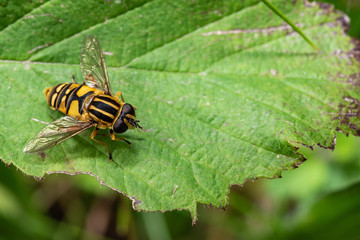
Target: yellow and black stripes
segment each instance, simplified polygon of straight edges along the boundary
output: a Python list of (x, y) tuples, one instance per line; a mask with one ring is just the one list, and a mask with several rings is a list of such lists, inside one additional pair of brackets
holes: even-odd
[(55, 109), (59, 109), (61, 102), (64, 101), (66, 106), (67, 99), (68, 101), (69, 91), (73, 91), (75, 88), (71, 90), (69, 90), (69, 86), (70, 88), (71, 84), (65, 84), (67, 85), (63, 87), (60, 93), (59, 93), (57, 98), (54, 103), (56, 103), (56, 106), (53, 105), (53, 106)]
[(114, 120), (117, 116), (120, 108), (120, 104), (116, 101), (115, 102), (114, 97), (107, 95), (104, 94), (94, 97), (88, 110), (90, 114), (90, 115), (95, 121), (104, 122), (107, 124), (112, 124)]
[(56, 103), (59, 96), (59, 95), (63, 89), (65, 87), (69, 84), (65, 83), (63, 84), (59, 84), (53, 87), (45, 89), (44, 93), (47, 99), (49, 106), (55, 109), (57, 109), (54, 107)]
[[(78, 109), (74, 109), (73, 110), (75, 113), (77, 111), (81, 116), (83, 113), (83, 109), (84, 105), (83, 104), (86, 98), (90, 95), (94, 93), (94, 91), (89, 90), (89, 87), (84, 85), (81, 85), (69, 91), (68, 99), (65, 100), (66, 115), (69, 115), (69, 111), (73, 108), (72, 107), (73, 104), (76, 100)], [(70, 84), (73, 85), (78, 85), (76, 84)]]
[(114, 121), (120, 114), (122, 103), (116, 98), (103, 92), (91, 87), (74, 83), (65, 83), (63, 84), (59, 84), (44, 91), (50, 107), (78, 120), (85, 121), (90, 119), (106, 126), (111, 126)]
[(130, 129), (141, 127), (135, 117), (135, 107), (125, 101), (120, 91), (115, 97), (111, 94), (109, 80), (107, 74), (106, 66), (99, 42), (94, 36), (88, 35), (84, 40), (81, 53), (81, 70), (84, 76), (83, 84), (76, 84), (74, 75), (72, 75), (72, 83), (64, 83), (45, 89), (44, 93), (46, 97), (48, 105), (53, 109), (63, 113), (68, 116), (57, 119), (49, 124), (24, 147), (24, 153), (40, 153), (93, 126), (96, 128), (91, 135), (91, 139), (105, 146), (109, 155), (109, 160), (113, 160), (107, 144), (95, 139), (98, 129), (110, 128), (110, 135), (112, 140), (122, 140), (126, 142), (130, 145), (130, 142), (123, 138), (116, 138), (114, 133), (123, 133)]
[(67, 115), (75, 118), (79, 118), (83, 114), (84, 102), (88, 96), (94, 93), (95, 89), (92, 88), (85, 85), (81, 85), (73, 83), (63, 83), (65, 84), (60, 84), (53, 87), (45, 90), (45, 94), (48, 101), (49, 106)]

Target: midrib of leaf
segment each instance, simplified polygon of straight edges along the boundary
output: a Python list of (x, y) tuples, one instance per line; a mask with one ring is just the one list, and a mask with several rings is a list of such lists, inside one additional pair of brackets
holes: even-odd
[[(330, 108), (334, 110), (335, 111), (337, 111), (337, 108), (332, 105), (327, 104), (327, 103), (320, 99), (294, 86), (290, 82), (284, 81), (287, 79), (276, 78), (278, 77), (274, 77), (271, 79), (273, 79), (280, 82), (285, 85), (291, 87), (293, 90), (298, 92), (311, 98), (325, 106), (326, 108)], [(156, 72), (160, 73), (175, 74), (185, 74), (201, 76), (202, 74), (203, 73), (188, 72), (184, 72), (178, 71), (178, 72), (159, 70), (145, 69), (129, 67), (126, 67), (126, 69), (137, 71)], [(308, 126), (314, 130), (315, 129), (311, 127), (309, 122), (306, 122), (302, 119), (297, 116), (295, 116), (288, 112), (282, 111), (282, 110), (269, 105), (263, 102), (257, 101), (254, 99), (249, 97), (245, 99), (247, 99), (257, 103), (260, 103), (269, 108), (271, 108), (277, 111), (282, 112), (291, 117), (304, 123)], [(212, 84), (219, 88), (226, 89), (229, 93), (233, 93), (227, 88), (226, 88), (222, 85), (216, 84), (216, 81), (212, 81)], [(294, 78), (308, 80), (312, 78), (289, 77), (292, 79), (296, 79)], [(250, 74), (242, 75), (243, 76), (254, 76), (258, 77), (258, 75)], [(121, 69), (121, 67), (111, 67), (108, 69)], [(311, 79), (314, 80), (318, 80), (316, 81), (322, 80), (327, 81), (327, 79)], [(331, 129), (331, 127), (325, 126), (326, 128)], [(221, 75), (221, 74), (215, 74), (216, 75), (222, 76)], [(347, 91), (345, 88), (347, 94), (350, 95)], [(207, 74), (212, 75), (214, 75), (213, 74), (209, 73)], [(341, 83), (345, 85), (347, 84), (345, 83)], [(223, 76), (225, 75), (227, 74), (223, 74)], [(243, 97), (242, 95), (239, 96)], [(256, 146), (255, 143), (254, 146)]]
[[(208, 128), (213, 129), (215, 129), (221, 132), (226, 133), (227, 136), (231, 136), (233, 138), (242, 142), (246, 144), (250, 144), (255, 147), (258, 148), (260, 148), (269, 152), (282, 155), (287, 157), (291, 157), (280, 153), (278, 153), (270, 149), (265, 148), (262, 146), (256, 144), (247, 139), (244, 139), (238, 136), (233, 135), (232, 133), (224, 130), (203, 120), (194, 116), (189, 115), (187, 112), (183, 111), (183, 109), (179, 108), (175, 108), (172, 106), (174, 105), (170, 104), (171, 108), (173, 108), (178, 112), (180, 112), (185, 116), (193, 120), (195, 120), (204, 125)], [(164, 104), (164, 103), (155, 98), (154, 99), (160, 104)], [(179, 153), (178, 153), (181, 158), (183, 156)], [(265, 104), (264, 104), (264, 106), (269, 106)], [(219, 123), (220, 126), (223, 123)], [(252, 101), (256, 102), (255, 100)], [(251, 100), (253, 99), (248, 99)]]
[[(201, 119), (196, 116), (192, 116), (182, 109), (171, 104), (170, 104), (169, 108), (174, 108), (175, 111), (180, 112), (188, 117), (201, 123), (211, 129), (215, 129), (221, 132), (225, 133), (235, 139), (239, 140), (244, 143), (253, 145), (254, 147), (263, 149), (272, 153), (279, 154), (288, 157), (292, 157), (274, 151), (252, 142), (248, 139), (245, 139), (241, 137), (237, 136), (236, 136), (232, 133), (218, 127)], [(304, 123), (309, 127), (314, 130), (310, 123), (306, 122), (300, 118), (295, 116), (290, 113), (284, 111), (275, 107), (260, 101), (258, 101), (248, 96), (244, 96), (237, 93), (233, 93), (227, 88), (222, 85), (216, 84), (216, 82), (212, 81), (211, 80), (207, 78), (206, 81), (211, 84), (215, 87), (220, 89), (220, 88), (225, 90), (230, 94), (235, 94), (245, 99), (247, 99), (253, 102), (262, 104), (264, 106), (268, 108), (273, 109), (278, 112), (283, 113), (291, 117), (292, 118)], [(147, 71), (152, 72), (153, 70), (140, 69), (136, 69), (136, 71)], [(163, 102), (158, 100), (159, 99), (154, 98), (154, 100), (158, 102), (159, 104), (163, 104)], [(176, 74), (178, 73), (170, 72), (170, 74)], [(183, 72), (180, 74), (189, 74), (184, 72)], [(156, 71), (158, 72), (165, 73), (162, 71)], [(196, 75), (201, 76), (198, 74), (193, 74)], [(223, 123), (219, 123), (220, 126)]]
[[(303, 123), (309, 127), (311, 129), (315, 131), (315, 130), (311, 125), (310, 123), (305, 121), (297, 116), (283, 110), (277, 108), (266, 103), (261, 101), (257, 101), (256, 99), (249, 97), (251, 96), (247, 96), (239, 95), (241, 94), (235, 92), (235, 94), (243, 98), (254, 102), (264, 106), (267, 108), (273, 109), (278, 112), (283, 113), (288, 116), (298, 121)], [(217, 84), (214, 82), (210, 82), (214, 87), (219, 88), (221, 88), (225, 90), (230, 94), (234, 94), (233, 92), (232, 92), (227, 88), (222, 85)], [(248, 140), (242, 140), (245, 142), (251, 142)], [(227, 133), (227, 134), (232, 136), (232, 134), (228, 132)], [(327, 139), (323, 137), (323, 135), (320, 136), (324, 139)], [(271, 150), (264, 148), (266, 150), (271, 151)], [(256, 146), (259, 147), (263, 147), (261, 146)], [(277, 81), (277, 78), (273, 78), (276, 79)], [(252, 144), (255, 146), (257, 145)]]
[[(245, 144), (250, 144), (257, 148), (260, 148), (275, 154), (282, 155), (288, 157), (292, 157), (287, 155), (274, 151), (263, 146), (257, 144), (253, 142), (248, 139), (237, 136), (230, 132), (220, 128), (217, 126), (207, 122), (201, 119), (196, 116), (192, 116), (182, 109), (173, 105), (169, 105), (170, 107), (188, 117), (189, 118), (197, 121), (208, 128), (217, 130), (224, 133), (229, 136), (242, 142)], [(243, 98), (256, 103), (261, 104), (267, 108), (272, 109), (278, 112), (283, 113), (300, 122), (302, 122), (312, 129), (314, 129), (310, 124), (288, 112), (282, 110), (270, 105), (260, 101), (258, 101), (248, 96), (244, 96), (237, 93), (233, 93), (227, 88), (222, 85), (217, 84), (213, 81), (198, 74), (195, 74), (182, 72), (178, 74), (185, 74), (201, 76), (203, 80), (206, 79), (207, 82), (213, 85), (218, 88), (224, 89), (230, 94), (234, 94), (239, 96)], [(104, 156), (108, 156), (107, 155), (106, 151), (100, 146), (92, 141), (87, 141), (87, 137), (81, 136), (81, 137), (104, 154)], [(47, 79), (42, 77), (37, 71), (32, 68), (29, 69), (42, 79), (52, 85)], [(133, 70), (136, 71), (154, 72), (154, 70), (140, 69)], [(47, 64), (56, 65), (56, 63), (45, 63), (39, 62), (35, 64), (43, 65)], [(155, 69), (155, 72), (175, 74), (175, 75), (179, 73), (170, 72), (157, 71)], [(16, 86), (22, 92), (26, 92), (25, 89), (20, 88), (21, 84), (17, 84)], [(48, 115), (54, 120), (55, 120), (54, 116), (49, 115), (49, 112), (44, 109), (43, 111)], [(36, 103), (40, 109), (43, 109), (41, 104), (38, 102)], [(154, 98), (160, 105), (164, 103), (158, 100), (159, 99)], [(21, 62), (24, 64), (33, 64), (33, 62)], [(177, 152), (179, 157), (183, 158), (182, 154)], [(122, 69), (117, 67), (113, 67), (110, 69)], [(64, 65), (74, 66), (75, 65), (69, 64), (61, 64)], [(31, 96), (35, 102), (37, 99)], [(18, 61), (12, 61), (15, 63)], [(219, 123), (220, 126), (223, 123)], [(322, 138), (325, 139), (323, 136), (322, 134)], [(154, 140), (150, 138), (149, 140)], [(144, 95), (144, 92), (141, 94)], [(277, 80), (277, 78), (273, 78)], [(143, 136), (147, 137), (146, 135)]]
[[(228, 136), (232, 138), (241, 142), (246, 145), (251, 145), (259, 149), (262, 149), (270, 153), (277, 155), (281, 155), (287, 157), (294, 157), (283, 153), (277, 152), (270, 149), (264, 147), (253, 142), (248, 139), (241, 137), (237, 136), (230, 132), (220, 128), (219, 127), (200, 118), (195, 115), (191, 115), (179, 107), (176, 107), (172, 104), (170, 104), (170, 108), (172, 108), (177, 112), (182, 113), (182, 115), (192, 120), (194, 120), (198, 122), (202, 125), (209, 129), (215, 129), (220, 132), (225, 133), (227, 137)], [(153, 100), (158, 102), (158, 103), (163, 105), (169, 107), (169, 105), (167, 105), (163, 102), (155, 98), (153, 98)], [(182, 153), (178, 153), (180, 157), (182, 157)], [(263, 104), (264, 105), (270, 108), (269, 105)], [(222, 123), (217, 124), (221, 126)], [(248, 99), (251, 100), (253, 99)]]
[[(223, 85), (219, 85), (215, 80), (211, 80), (211, 78), (207, 78), (203, 77), (202, 74), (182, 72), (170, 72), (164, 71), (143, 69), (139, 69), (135, 68), (135, 72), (137, 71), (154, 72), (174, 74), (185, 74), (201, 76), (204, 81), (206, 79), (206, 82), (212, 84), (215, 88), (219, 89), (223, 89), (231, 95), (235, 94), (236, 95), (242, 98), (264, 106), (267, 108), (272, 109), (280, 113), (282, 113), (298, 121), (304, 123), (308, 127), (314, 131), (316, 131), (316, 129), (312, 127), (310, 122), (306, 121), (295, 115), (291, 113), (280, 109), (261, 101), (259, 101), (249, 96), (231, 92), (230, 90)], [(272, 152), (278, 154), (278, 153), (252, 142), (248, 139), (245, 139), (234, 135), (230, 132), (224, 130), (214, 125), (212, 125), (200, 119), (195, 116), (191, 116), (186, 112), (179, 108), (177, 108), (174, 110), (181, 112), (191, 118), (192, 117), (197, 120), (210, 127), (221, 131), (225, 133), (229, 136), (231, 136), (245, 143), (249, 143), (258, 148), (261, 148), (267, 151)], [(296, 88), (291, 85), (286, 83), (278, 78), (274, 77), (273, 79), (281, 83), (290, 87), (294, 90), (302, 94), (304, 94), (314, 99), (316, 98), (310, 94), (306, 94), (302, 91)], [(324, 102), (320, 100), (316, 99), (326, 107), (330, 107), (335, 110), (337, 109), (332, 106), (330, 106)], [(329, 126), (325, 126), (325, 128), (330, 130), (332, 128)], [(321, 133), (321, 138), (325, 140), (326, 138)], [(163, 102), (154, 99), (160, 103)], [(303, 142), (307, 142), (304, 139), (303, 137)], [(171, 104), (170, 107), (175, 108)], [(132, 69), (131, 67), (126, 69)], [(207, 74), (210, 76), (213, 74)], [(227, 76), (225, 74), (221, 76)], [(220, 126), (223, 123), (219, 123)], [(279, 154), (281, 155), (285, 156), (287, 155)], [(214, 74), (217, 75), (219, 74)], [(286, 156), (289, 157), (291, 156)]]

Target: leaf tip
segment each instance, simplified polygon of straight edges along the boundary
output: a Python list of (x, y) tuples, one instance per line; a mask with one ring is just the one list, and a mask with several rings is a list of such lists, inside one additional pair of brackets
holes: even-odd
[(196, 202), (194, 202), (194, 204), (188, 209), (191, 215), (192, 221), (192, 226), (194, 226), (197, 220), (197, 209)]

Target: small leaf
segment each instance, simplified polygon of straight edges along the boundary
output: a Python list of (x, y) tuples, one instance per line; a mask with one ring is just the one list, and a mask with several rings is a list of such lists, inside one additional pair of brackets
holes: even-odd
[[(7, 164), (13, 164), (27, 174), (38, 177), (53, 173), (90, 174), (102, 183), (131, 198), (135, 209), (149, 211), (164, 211), (176, 209), (185, 209), (190, 211), (195, 221), (197, 203), (223, 207), (228, 204), (227, 194), (230, 186), (261, 177), (271, 178), (279, 176), (283, 170), (293, 169), (306, 159), (296, 150), (299, 144), (309, 146), (318, 145), (333, 149), (336, 130), (359, 135), (359, 64), (354, 57), (353, 44), (342, 28), (346, 18), (323, 5), (298, 1), (274, 1), (272, 2), (311, 38), (321, 51), (317, 53), (298, 35), (260, 1), (240, 1), (236, 0), (218, 1), (120, 1), (99, 3), (95, 1), (86, 2), (51, 0), (30, 12), (0, 31), (0, 97), (0, 158)], [(106, 130), (100, 132), (99, 140), (107, 143), (113, 154), (113, 162), (108, 161), (106, 149), (90, 139), (91, 130), (86, 131), (54, 147), (40, 155), (26, 155), (21, 152), (25, 144), (45, 126), (31, 118), (51, 122), (63, 116), (47, 106), (42, 90), (59, 83), (71, 81), (71, 74), (75, 74), (77, 81), (82, 81), (79, 63), (82, 39), (88, 34), (92, 34), (98, 38), (104, 53), (113, 92), (121, 91), (126, 101), (137, 107), (137, 117), (146, 131), (129, 131), (121, 135), (133, 143), (130, 149), (125, 142), (111, 141)]]

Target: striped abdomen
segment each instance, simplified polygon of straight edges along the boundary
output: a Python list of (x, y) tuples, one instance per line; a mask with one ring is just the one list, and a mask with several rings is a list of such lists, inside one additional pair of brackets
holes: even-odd
[(50, 107), (63, 113), (74, 118), (81, 120), (87, 120), (85, 119), (81, 119), (81, 116), (84, 112), (84, 105), (86, 98), (98, 91), (94, 88), (89, 87), (85, 85), (81, 85), (72, 83), (62, 83), (64, 84), (59, 84), (53, 87), (45, 89), (44, 92)]

